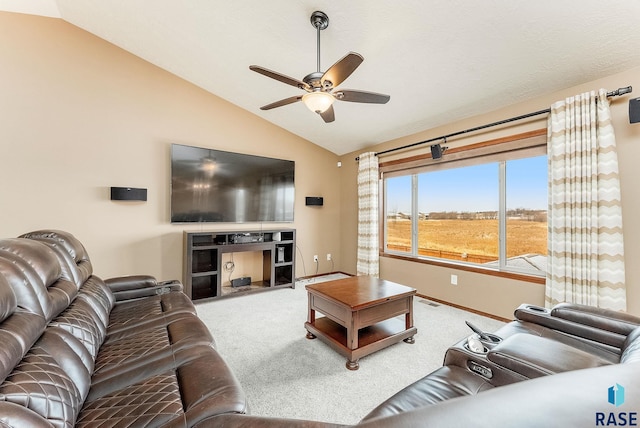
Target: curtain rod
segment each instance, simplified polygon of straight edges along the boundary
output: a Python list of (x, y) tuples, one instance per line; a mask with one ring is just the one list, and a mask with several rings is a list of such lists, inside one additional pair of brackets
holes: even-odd
[[(376, 156), (396, 151), (402, 150), (416, 146), (440, 140), (444, 140), (446, 143), (446, 139), (452, 137), (504, 124), (544, 114), (549, 114), (552, 109), (549, 108), (522, 115), (483, 125), (441, 136), (391, 149), (390, 149), (375, 153)], [(627, 86), (607, 93), (607, 97), (621, 96), (632, 92), (632, 86)], [(359, 156), (354, 159), (359, 162)]]

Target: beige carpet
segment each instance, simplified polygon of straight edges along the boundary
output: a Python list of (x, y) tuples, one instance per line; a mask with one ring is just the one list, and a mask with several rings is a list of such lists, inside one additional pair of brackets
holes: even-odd
[(304, 325), (307, 315), (306, 283), (342, 277), (337, 275), (296, 282), (296, 289), (282, 289), (197, 304), (198, 314), (210, 329), (216, 341), (218, 350), (232, 369), (246, 392), (251, 414), (256, 415), (304, 419), (346, 424), (355, 424), (381, 402), (399, 390), (441, 366), (446, 348), (472, 333), (464, 323), (465, 319), (490, 332), (497, 330), (504, 323), (444, 305), (436, 305), (421, 298), (414, 299), (414, 322), (418, 331), (413, 345), (402, 342), (360, 359), (360, 370), (350, 371), (345, 368), (346, 359), (319, 340), (306, 340)]

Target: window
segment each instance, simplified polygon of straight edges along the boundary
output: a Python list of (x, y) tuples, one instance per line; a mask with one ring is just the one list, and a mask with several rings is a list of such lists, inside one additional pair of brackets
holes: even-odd
[(453, 160), (444, 164), (433, 161), (429, 164), (384, 174), (384, 211), (386, 218), (384, 225), (385, 252), (479, 266), (505, 271), (543, 276), (546, 271), (547, 237), (547, 160), (542, 147), (535, 150), (508, 151), (480, 158)]
[(386, 200), (385, 204), (387, 221), (386, 224), (386, 248), (392, 251), (406, 253), (412, 253), (413, 233), (411, 220), (412, 216), (412, 176), (406, 175), (404, 176), (396, 177), (385, 180), (386, 192), (385, 190)]
[(478, 263), (492, 262), (498, 260), (498, 165), (493, 163), (418, 174), (418, 205), (420, 214), (418, 220), (418, 255)]
[(506, 162), (506, 254), (505, 263), (507, 267), (542, 274), (546, 273), (547, 245), (547, 208), (548, 194), (547, 155), (510, 161)]

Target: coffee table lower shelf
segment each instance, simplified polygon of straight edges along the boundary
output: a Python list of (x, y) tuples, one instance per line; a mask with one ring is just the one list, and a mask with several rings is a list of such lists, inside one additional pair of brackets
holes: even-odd
[(326, 317), (319, 317), (312, 323), (306, 322), (305, 327), (312, 336), (307, 335), (308, 338), (312, 338), (317, 337), (348, 359), (347, 368), (353, 369), (357, 369), (358, 365), (358, 359), (403, 340), (412, 343), (413, 337), (417, 332), (417, 327), (412, 327), (406, 330), (406, 324), (404, 319), (394, 318), (388, 319), (367, 327), (363, 328), (358, 331), (358, 348), (354, 349), (347, 348), (347, 329), (341, 325)]

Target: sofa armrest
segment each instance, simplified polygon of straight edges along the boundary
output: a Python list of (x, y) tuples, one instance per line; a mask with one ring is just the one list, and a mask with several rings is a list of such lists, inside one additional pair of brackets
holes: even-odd
[(348, 425), (338, 425), (330, 423), (297, 419), (290, 419), (271, 417), (253, 416), (242, 414), (233, 414), (229, 413), (227, 414), (219, 415), (200, 422), (194, 428), (216, 428), (220, 427), (231, 428), (334, 428), (345, 427)]
[(517, 320), (533, 323), (577, 337), (615, 347), (621, 348), (627, 335), (640, 324), (640, 319), (630, 315), (581, 305), (569, 304), (558, 304), (551, 310), (532, 305), (523, 304), (515, 310), (514, 315)]
[(111, 289), (117, 301), (127, 300), (156, 295), (163, 294), (174, 291), (183, 291), (183, 286), (179, 281), (173, 280), (158, 282), (154, 277), (147, 275), (133, 275), (129, 276), (116, 277), (105, 280), (106, 285)]
[(637, 327), (640, 325), (640, 318), (624, 313), (616, 311), (583, 305), (565, 303), (561, 303), (552, 308), (551, 315), (555, 317), (564, 319), (578, 323), (609, 331), (626, 336)]
[(504, 427), (535, 428), (547, 426), (566, 427), (579, 427), (596, 426), (598, 419), (606, 421), (614, 407), (607, 403), (607, 390), (619, 379), (623, 379), (626, 399), (624, 404), (626, 411), (633, 413), (634, 423), (638, 423), (636, 410), (640, 404), (640, 363), (617, 364), (599, 368), (573, 371), (503, 386), (469, 397), (454, 399), (391, 416), (360, 422), (358, 428), (421, 427), (447, 427), (484, 428)]
[(506, 339), (487, 352), (487, 360), (495, 364), (522, 375), (528, 379), (581, 369), (610, 365), (612, 363), (595, 355), (555, 340), (528, 334), (516, 334)]

